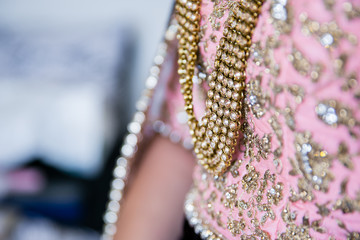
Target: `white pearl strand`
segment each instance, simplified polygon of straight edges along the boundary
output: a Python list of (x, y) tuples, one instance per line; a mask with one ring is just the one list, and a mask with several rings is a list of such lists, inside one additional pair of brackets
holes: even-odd
[[(130, 170), (129, 168), (133, 161), (134, 156), (143, 137), (146, 118), (150, 103), (155, 87), (157, 86), (161, 69), (163, 63), (166, 55), (169, 42), (175, 39), (177, 28), (176, 22), (172, 22), (169, 26), (165, 33), (165, 39), (160, 44), (156, 55), (154, 59), (154, 63), (150, 70), (150, 75), (146, 81), (146, 88), (144, 89), (140, 98), (136, 104), (136, 113), (135, 113), (132, 121), (127, 125), (128, 133), (125, 137), (124, 143), (121, 149), (121, 155), (117, 160), (113, 173), (114, 178), (111, 183), (111, 187), (109, 195), (109, 200), (107, 204), (107, 208), (103, 218), (105, 223), (101, 239), (104, 240), (113, 240), (116, 232), (116, 224), (120, 210), (120, 204), (123, 197), (125, 186)], [(172, 131), (165, 124), (160, 128), (155, 127), (160, 125), (158, 121), (153, 124), (153, 130), (164, 136), (168, 136), (174, 142), (180, 142), (181, 140), (180, 135)], [(183, 141), (183, 145), (189, 148), (187, 141)]]

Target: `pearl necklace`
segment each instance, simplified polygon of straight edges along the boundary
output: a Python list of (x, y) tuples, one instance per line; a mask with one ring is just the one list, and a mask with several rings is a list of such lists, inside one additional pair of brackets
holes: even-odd
[(245, 95), (246, 65), (249, 54), (249, 49), (251, 45), (251, 38), (264, 0), (242, 0), (230, 4), (229, 16), (225, 22), (223, 36), (220, 40), (217, 49), (213, 70), (209, 77), (208, 82), (210, 88), (207, 95), (205, 115), (198, 121), (195, 116), (193, 106), (193, 92), (192, 94), (194, 72), (197, 59), (200, 27), (200, 0), (177, 0), (175, 7), (177, 20), (179, 25), (178, 34), (178, 71), (181, 90), (185, 103), (185, 110), (188, 116), (188, 124), (198, 162), (212, 175), (218, 176), (226, 171), (231, 164), (232, 156), (238, 143), (239, 133), (241, 127), (240, 122), (242, 115), (242, 107)]

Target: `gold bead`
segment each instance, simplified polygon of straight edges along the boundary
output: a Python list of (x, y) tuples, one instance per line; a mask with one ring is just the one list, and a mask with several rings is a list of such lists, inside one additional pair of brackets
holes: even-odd
[(177, 36), (179, 45), (178, 52), (178, 72), (180, 77), (181, 91), (183, 95), (185, 104), (185, 110), (188, 115), (190, 132), (194, 145), (194, 150), (198, 159), (199, 164), (206, 170), (213, 174), (218, 175), (222, 173), (230, 164), (232, 153), (234, 153), (240, 126), (237, 123), (241, 115), (241, 110), (242, 106), (241, 101), (244, 97), (246, 61), (249, 55), (249, 47), (251, 44), (251, 36), (258, 14), (262, 1), (258, 0), (249, 0), (238, 2), (233, 5), (223, 31), (223, 35), (220, 39), (216, 51), (213, 71), (208, 78), (209, 85), (210, 89), (207, 93), (206, 107), (204, 116), (199, 123), (194, 116), (193, 106), (192, 79), (194, 75), (197, 60), (199, 36), (199, 24), (200, 16), (199, 12), (200, 0), (186, 1), (178, 0), (175, 6), (176, 14), (176, 18), (179, 24), (178, 34)]

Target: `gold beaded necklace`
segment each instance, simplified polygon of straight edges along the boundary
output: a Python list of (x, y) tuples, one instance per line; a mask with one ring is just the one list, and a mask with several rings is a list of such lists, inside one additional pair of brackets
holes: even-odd
[(241, 0), (230, 5), (229, 16), (225, 22), (223, 34), (216, 52), (216, 56), (212, 73), (209, 76), (208, 82), (210, 88), (207, 95), (205, 115), (198, 121), (194, 115), (193, 102), (193, 79), (198, 53), (198, 48), (200, 28), (200, 0), (177, 0), (175, 7), (177, 20), (179, 25), (178, 34), (178, 72), (180, 80), (181, 88), (185, 103), (185, 110), (188, 116), (188, 123), (194, 146), (194, 150), (200, 164), (211, 174), (217, 176), (225, 172), (231, 163), (232, 156), (238, 143), (242, 105), (244, 98), (245, 81), (246, 77), (246, 64), (251, 44), (252, 33), (254, 29), (264, 0)]

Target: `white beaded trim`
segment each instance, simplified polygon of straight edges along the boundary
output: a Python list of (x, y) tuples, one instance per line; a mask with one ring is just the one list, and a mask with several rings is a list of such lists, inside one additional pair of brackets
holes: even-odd
[[(150, 69), (150, 74), (145, 83), (146, 87), (136, 105), (136, 113), (135, 113), (132, 121), (127, 126), (128, 133), (125, 138), (123, 146), (121, 148), (121, 155), (117, 160), (113, 173), (114, 178), (111, 183), (111, 187), (106, 211), (104, 215), (104, 226), (103, 233), (101, 237), (102, 240), (113, 240), (116, 232), (116, 222), (117, 222), (120, 209), (120, 203), (123, 197), (124, 190), (126, 181), (129, 174), (129, 168), (143, 136), (144, 124), (146, 121), (146, 116), (154, 90), (157, 85), (159, 79), (160, 71), (166, 55), (168, 46), (168, 42), (174, 40), (176, 35), (177, 27), (175, 24), (170, 24), (166, 32), (164, 41), (160, 45), (157, 53), (154, 59), (154, 64)], [(177, 135), (171, 131), (169, 131), (170, 140), (177, 142), (176, 141), (180, 135)], [(159, 134), (166, 136), (165, 132), (160, 128)]]
[(170, 141), (174, 143), (181, 144), (185, 149), (189, 150), (193, 149), (193, 145), (192, 140), (189, 136), (188, 138), (183, 138), (180, 133), (170, 128), (172, 127), (159, 120), (156, 121), (152, 123), (153, 129), (156, 133), (158, 133), (162, 136), (168, 138)]
[(201, 218), (201, 213), (197, 211), (197, 207), (195, 203), (195, 199), (197, 193), (195, 188), (194, 188), (187, 194), (184, 206), (185, 214), (189, 224), (192, 226), (196, 234), (197, 234), (204, 240), (225, 240), (225, 238), (220, 234), (211, 229), (211, 225), (208, 222), (204, 221), (202, 217)]

